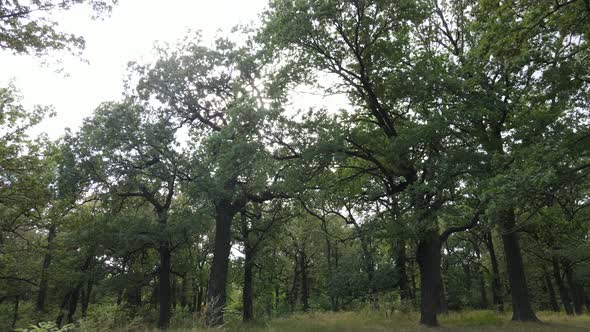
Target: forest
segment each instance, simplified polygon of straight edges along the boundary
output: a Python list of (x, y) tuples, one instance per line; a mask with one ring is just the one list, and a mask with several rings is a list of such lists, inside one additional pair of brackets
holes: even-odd
[[(16, 84), (0, 87), (0, 331), (208, 331), (421, 331), (436, 327), (465, 331), (582, 331), (590, 329), (590, 0), (271, 0), (257, 21), (209, 43), (194, 32), (176, 44), (157, 48), (158, 60), (129, 63), (124, 95), (118, 100), (102, 102), (79, 128), (67, 129), (59, 139), (31, 133), (60, 110), (49, 106), (27, 107)], [(87, 5), (100, 20), (116, 9), (118, 1), (102, 0), (0, 0), (0, 52), (45, 58), (54, 52), (81, 53), (86, 45), (83, 37), (63, 32), (51, 13)], [(322, 107), (319, 102), (327, 96), (342, 97), (345, 107)]]

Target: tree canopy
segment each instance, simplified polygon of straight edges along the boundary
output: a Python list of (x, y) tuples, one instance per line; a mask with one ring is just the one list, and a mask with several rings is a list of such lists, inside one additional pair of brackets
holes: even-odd
[[(192, 35), (177, 45), (159, 48), (157, 61), (129, 64), (129, 87), (121, 100), (101, 103), (79, 129), (69, 130), (58, 140), (28, 137), (28, 130), (53, 112), (51, 108), (24, 109), (14, 87), (0, 89), (0, 313), (5, 329), (46, 321), (90, 330), (124, 328), (131, 321), (164, 329), (202, 324), (213, 327), (238, 320), (251, 321), (304, 311), (368, 310), (387, 314), (417, 310), (422, 326), (439, 326), (439, 315), (466, 309), (510, 311), (513, 321), (537, 322), (539, 311), (560, 311), (577, 316), (587, 313), (590, 302), (590, 92), (590, 4), (584, 0), (562, 2), (439, 0), (272, 0), (257, 27), (244, 32), (241, 38), (221, 38), (209, 44)], [(114, 2), (96, 1), (33, 1), (27, 6), (11, 1), (0, 4), (0, 47), (19, 53), (81, 47), (82, 39), (55, 31), (55, 24), (45, 19), (32, 21), (36, 11), (66, 9), (83, 2), (103, 15)], [(301, 86), (343, 96), (349, 102), (343, 109), (299, 108), (295, 90)]]

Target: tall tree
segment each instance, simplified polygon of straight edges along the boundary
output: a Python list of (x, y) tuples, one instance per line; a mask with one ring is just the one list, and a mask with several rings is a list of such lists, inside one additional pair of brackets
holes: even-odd
[[(417, 248), (422, 280), (422, 324), (437, 326), (438, 295), (441, 291), (440, 262), (441, 244), (451, 233), (469, 228), (473, 223), (457, 228), (453, 227), (441, 232), (437, 219), (438, 212), (455, 194), (456, 183), (467, 167), (464, 163), (469, 161), (466, 154), (477, 154), (476, 150), (455, 139), (448, 130), (443, 115), (446, 107), (434, 92), (441, 90), (440, 83), (436, 78), (439, 60), (431, 55), (428, 49), (413, 38), (411, 32), (418, 32), (430, 13), (424, 2), (345, 1), (337, 2), (315, 1), (273, 1), (266, 17), (265, 25), (259, 36), (270, 52), (282, 51), (291, 62), (278, 75), (294, 77), (290, 85), (302, 83), (298, 78), (315, 78), (315, 70), (326, 71), (338, 78), (337, 91), (348, 94), (354, 111), (341, 117), (338, 124), (345, 126), (340, 138), (340, 147), (332, 150), (362, 160), (367, 174), (373, 174), (383, 184), (384, 194), (393, 203), (404, 193), (415, 211), (413, 215), (420, 243)], [(482, 212), (478, 206), (476, 216)]]
[(163, 51), (160, 59), (153, 66), (136, 66), (139, 75), (138, 96), (148, 102), (152, 97), (165, 105), (164, 113), (179, 127), (190, 127), (191, 139), (190, 145), (193, 150), (192, 190), (205, 196), (213, 206), (216, 224), (213, 258), (207, 292), (207, 324), (213, 326), (222, 324), (226, 300), (226, 288), (229, 256), (231, 245), (231, 226), (234, 218), (250, 202), (262, 203), (282, 195), (281, 185), (285, 171), (281, 164), (288, 161), (275, 159), (269, 146), (265, 145), (275, 122), (280, 118), (281, 109), (269, 99), (265, 91), (259, 88), (263, 82), (260, 75), (261, 63), (244, 47), (239, 47), (225, 40), (218, 40), (215, 48), (211, 49), (199, 45), (198, 40), (189, 42), (173, 51)]
[(76, 148), (81, 165), (88, 173), (91, 180), (99, 191), (116, 199), (139, 198), (152, 206), (160, 230), (155, 245), (159, 255), (158, 280), (158, 298), (160, 310), (158, 324), (160, 328), (167, 328), (170, 322), (171, 308), (171, 259), (173, 248), (168, 225), (170, 212), (180, 179), (184, 171), (185, 161), (178, 147), (174, 126), (165, 119), (150, 115), (147, 109), (129, 102), (121, 103), (106, 103), (100, 106), (93, 118), (86, 121), (77, 137)]

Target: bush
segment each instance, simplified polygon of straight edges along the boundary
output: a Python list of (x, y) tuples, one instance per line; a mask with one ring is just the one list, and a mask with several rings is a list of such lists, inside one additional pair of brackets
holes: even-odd
[(73, 331), (76, 325), (72, 324), (67, 324), (59, 328), (55, 322), (49, 321), (47, 322), (41, 322), (36, 325), (31, 325), (27, 328), (19, 328), (14, 331), (16, 332), (62, 332)]

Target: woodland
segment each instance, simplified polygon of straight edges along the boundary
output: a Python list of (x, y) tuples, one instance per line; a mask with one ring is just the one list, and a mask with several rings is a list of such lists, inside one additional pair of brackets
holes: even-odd
[[(159, 48), (156, 62), (130, 63), (122, 99), (101, 103), (79, 128), (67, 129), (57, 141), (30, 132), (58, 111), (49, 106), (25, 107), (17, 85), (0, 86), (0, 331), (123, 331), (223, 329), (230, 330), (309, 331), (334, 323), (329, 331), (388, 331), (491, 324), (500, 330), (518, 327), (565, 329), (590, 330), (590, 0), (271, 0), (257, 21), (209, 44), (193, 33), (175, 45)], [(117, 6), (116, 0), (0, 0), (0, 51), (43, 58), (52, 52), (80, 53), (86, 44), (82, 37), (61, 32), (51, 13), (89, 5), (100, 20)], [(342, 96), (346, 108), (299, 107), (301, 86), (315, 92), (311, 102), (323, 96)]]

